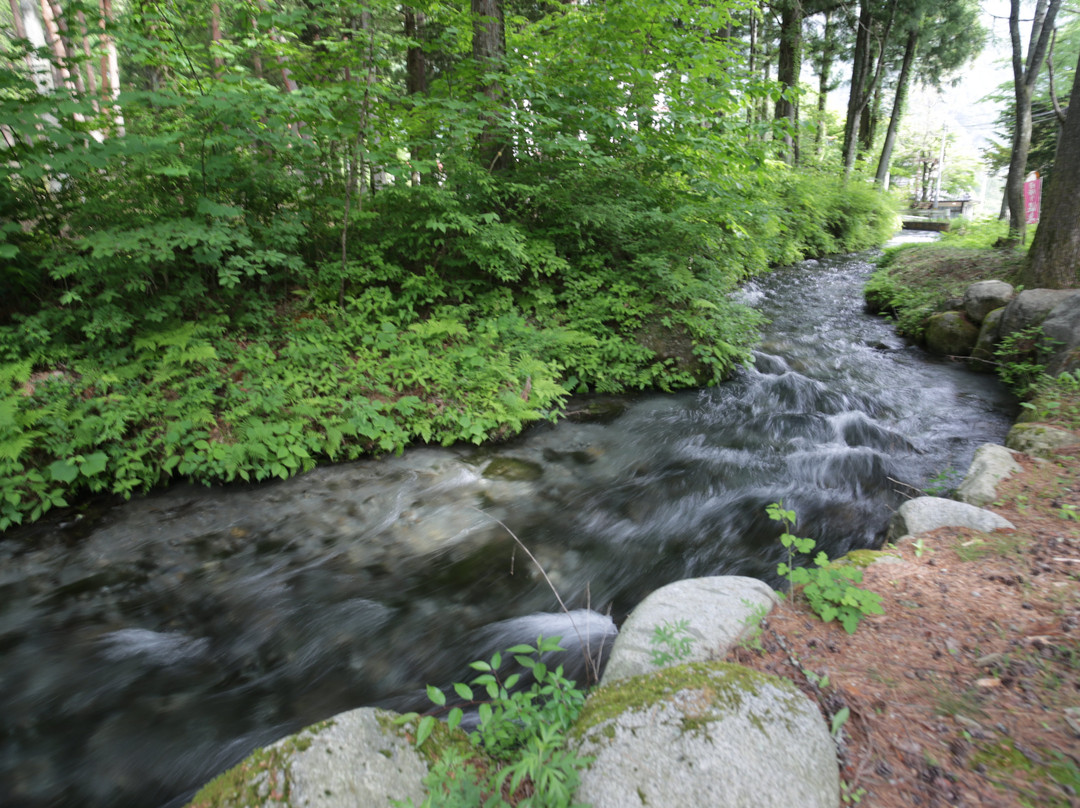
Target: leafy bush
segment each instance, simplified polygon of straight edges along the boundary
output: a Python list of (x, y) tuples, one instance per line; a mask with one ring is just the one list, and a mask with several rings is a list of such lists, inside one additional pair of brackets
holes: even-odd
[(880, 595), (856, 586), (862, 581), (863, 571), (855, 567), (830, 564), (828, 557), (820, 551), (813, 558), (813, 567), (795, 566), (795, 554), (811, 555), (816, 544), (813, 539), (799, 538), (790, 533), (795, 524), (796, 516), (794, 512), (783, 508), (782, 503), (772, 503), (766, 509), (770, 519), (782, 522), (784, 530), (780, 538), (782, 546), (787, 550), (787, 561), (778, 564), (777, 573), (786, 580), (792, 593), (799, 587), (811, 608), (824, 622), (839, 621), (848, 633), (854, 633), (863, 617), (870, 614), (884, 614)]
[[(451, 744), (431, 751), (434, 761), (425, 783), (430, 793), (422, 806), (473, 808), (479, 805), (494, 808), (508, 804), (503, 797), (515, 794), (524, 784), (531, 793), (517, 805), (535, 808), (569, 808), (582, 771), (592, 760), (578, 757), (565, 748), (566, 735), (584, 706), (585, 694), (563, 676), (562, 666), (549, 670), (541, 655), (562, 650), (557, 639), (540, 637), (535, 646), (521, 644), (506, 650), (520, 666), (528, 670), (534, 682), (526, 689), (515, 690), (521, 677), (516, 673), (504, 678), (499, 673), (504, 657), (498, 652), (489, 660), (470, 663), (480, 674), (469, 684), (456, 683), (452, 690), (468, 706), (478, 705), (478, 724), (468, 735), (471, 752), (464, 752)], [(416, 747), (428, 746), (437, 721), (434, 714), (405, 713), (397, 722), (414, 727)], [(465, 715), (461, 706), (454, 706), (446, 712), (446, 726), (452, 731), (460, 726)], [(428, 697), (441, 712), (447, 705), (447, 695), (433, 686), (427, 687)]]

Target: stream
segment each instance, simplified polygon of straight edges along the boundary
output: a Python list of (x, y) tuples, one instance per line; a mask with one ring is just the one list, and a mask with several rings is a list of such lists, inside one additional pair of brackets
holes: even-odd
[[(676, 579), (721, 574), (752, 575), (776, 585), (780, 527), (765, 517), (766, 505), (779, 500), (799, 515), (797, 534), (814, 538), (831, 556), (881, 543), (889, 516), (901, 500), (947, 469), (963, 472), (980, 443), (1004, 441), (1017, 405), (996, 379), (932, 357), (896, 337), (889, 322), (863, 313), (861, 290), (874, 253), (804, 262), (750, 283), (739, 293), (771, 319), (751, 366), (717, 388), (601, 400), (606, 415), (534, 427), (513, 441), (483, 447), (415, 448), (402, 455), (321, 468), (289, 482), (212, 488), (180, 486), (79, 519), (57, 516), (2, 536), (0, 551), (0, 804), (10, 808), (182, 806), (197, 787), (256, 747), (348, 708), (374, 703), (402, 709), (424, 703), (423, 686), (466, 678), (468, 662), (515, 643), (561, 634), (573, 660), (581, 643), (599, 652), (627, 613), (649, 592)], [(545, 573), (573, 614), (561, 614)], [(515, 542), (514, 535), (536, 556), (544, 575)]]

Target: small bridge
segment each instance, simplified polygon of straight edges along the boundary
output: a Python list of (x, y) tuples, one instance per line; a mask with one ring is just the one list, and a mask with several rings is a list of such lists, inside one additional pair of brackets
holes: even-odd
[(902, 220), (902, 225), (904, 230), (915, 230), (941, 232), (949, 230), (950, 224), (950, 220), (942, 220), (910, 219), (906, 218)]

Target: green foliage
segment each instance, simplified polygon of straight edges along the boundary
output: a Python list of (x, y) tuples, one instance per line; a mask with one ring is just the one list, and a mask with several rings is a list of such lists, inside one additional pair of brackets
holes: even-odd
[(1024, 397), (1032, 393), (1045, 375), (1046, 363), (1049, 359), (1053, 349), (1052, 342), (1045, 337), (1040, 326), (1033, 326), (1010, 334), (1001, 339), (995, 351), (995, 355), (999, 361), (998, 368), (998, 376), (1019, 396)]
[(795, 553), (810, 555), (817, 544), (813, 539), (799, 538), (789, 532), (794, 528), (796, 516), (792, 510), (784, 509), (782, 503), (772, 503), (765, 509), (769, 518), (782, 523), (785, 527), (780, 539), (788, 554), (788, 560), (778, 565), (777, 573), (786, 580), (792, 592), (799, 585), (811, 608), (824, 622), (839, 621), (848, 633), (854, 633), (861, 619), (866, 615), (884, 613), (879, 594), (858, 588), (864, 572), (856, 567), (832, 565), (824, 552), (818, 552), (813, 559), (814, 567), (796, 566), (794, 560)]
[(1031, 399), (1019, 403), (1025, 410), (1017, 420), (1049, 422), (1070, 429), (1080, 428), (1080, 371), (1063, 372), (1055, 377), (1045, 375), (1038, 379), (1030, 391)]
[(968, 249), (991, 249), (995, 247), (996, 243), (1008, 236), (1008, 224), (1007, 220), (993, 219), (970, 220), (965, 218), (958, 218), (950, 221), (949, 229), (941, 234), (939, 238), (940, 243), (952, 247)]
[[(79, 5), (87, 31), (105, 30), (117, 45), (125, 89), (112, 107), (90, 91), (39, 88), (24, 56), (46, 58), (18, 42), (0, 70), (0, 114), (6, 136), (0, 181), (0, 362), (9, 366), (0, 382), (0, 528), (95, 493), (132, 494), (179, 479), (206, 482), (284, 478), (324, 462), (401, 449), (411, 443), (500, 439), (557, 414), (570, 392), (681, 388), (718, 382), (748, 358), (761, 318), (729, 296), (740, 280), (804, 256), (858, 249), (884, 237), (891, 215), (883, 196), (820, 175), (802, 175), (771, 159), (773, 122), (748, 120), (745, 111), (773, 97), (773, 84), (744, 73), (732, 42), (712, 34), (730, 22), (736, 3), (536, 7), (509, 20), (509, 51), (498, 75), (505, 98), (530, 99), (513, 112), (470, 88), (489, 78), (471, 57), (471, 17), (462, 6), (426, 5), (427, 28), (408, 41), (399, 32), (397, 5), (318, 0), (301, 15), (290, 6), (219, 4), (225, 38), (213, 44), (186, 5), (125, 7), (113, 21)], [(514, 171), (492, 172), (479, 158), (477, 139), (487, 120), (516, 145)], [(409, 46), (421, 46), (428, 61), (428, 91), (404, 94), (399, 67)], [(342, 21), (372, 21), (362, 33)]]
[[(500, 676), (504, 655), (498, 652), (488, 661), (474, 661), (470, 667), (480, 672), (469, 684), (457, 683), (452, 688), (465, 705), (478, 705), (479, 725), (467, 735), (472, 750), (469, 754), (450, 745), (433, 751), (434, 762), (425, 781), (429, 794), (422, 806), (449, 806), (497, 808), (508, 804), (503, 797), (515, 794), (524, 782), (532, 785), (532, 795), (515, 804), (529, 808), (570, 808), (582, 771), (592, 760), (578, 757), (565, 748), (566, 736), (584, 705), (585, 695), (563, 676), (562, 666), (550, 670), (542, 660), (542, 655), (562, 650), (557, 639), (539, 637), (535, 646), (524, 644), (506, 650), (522, 668), (528, 669), (533, 681), (528, 689), (515, 690), (521, 675)], [(410, 713), (399, 717), (398, 723), (416, 725), (415, 743), (418, 748), (429, 742), (437, 721), (435, 715)], [(459, 727), (464, 716), (462, 707), (452, 707), (446, 714), (446, 725), (451, 731)], [(428, 695), (435, 707), (445, 710), (448, 697), (436, 687), (427, 687)]]
[(653, 664), (660, 667), (685, 659), (691, 652), (694, 641), (688, 630), (689, 620), (681, 619), (675, 622), (665, 621), (659, 625), (655, 626), (650, 642), (651, 648), (650, 653)]
[(963, 474), (952, 467), (948, 467), (934, 475), (929, 479), (923, 489), (928, 495), (949, 498), (963, 479)]

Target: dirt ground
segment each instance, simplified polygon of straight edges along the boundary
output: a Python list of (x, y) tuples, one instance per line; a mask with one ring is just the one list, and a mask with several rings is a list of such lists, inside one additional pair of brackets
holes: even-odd
[(865, 618), (854, 635), (814, 617), (803, 599), (786, 600), (770, 615), (760, 635), (734, 651), (731, 660), (793, 679), (821, 706), (828, 722), (840, 725), (838, 742), (845, 804), (889, 808), (920, 806), (1080, 806), (1080, 458), (1080, 446), (1045, 461), (1019, 456), (1025, 471), (998, 486), (998, 500), (988, 507), (1016, 525), (1017, 530), (984, 534), (969, 530), (943, 529), (895, 547), (896, 560), (869, 565), (861, 586), (881, 594), (886, 614)]

